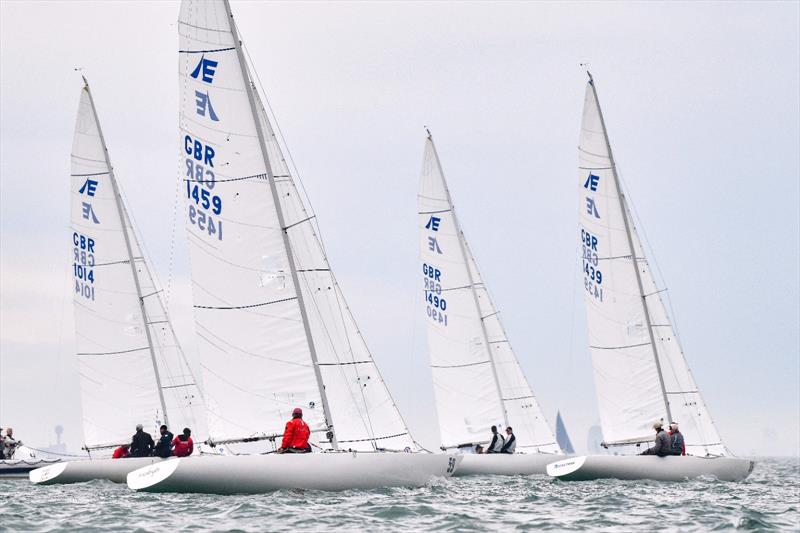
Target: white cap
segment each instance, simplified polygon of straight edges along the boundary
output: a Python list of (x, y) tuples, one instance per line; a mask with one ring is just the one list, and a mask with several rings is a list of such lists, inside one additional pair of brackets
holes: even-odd
[(137, 424), (136, 426), (136, 430), (141, 430), (143, 429), (143, 425), (141, 424)]

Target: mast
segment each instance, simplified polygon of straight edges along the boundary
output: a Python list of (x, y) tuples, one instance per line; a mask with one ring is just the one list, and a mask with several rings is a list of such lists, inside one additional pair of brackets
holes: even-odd
[[(126, 213), (123, 206), (119, 189), (113, 170), (102, 130), (88, 82), (84, 76), (82, 76), (96, 125), (114, 194), (130, 265), (142, 317), (155, 377), (160, 402), (164, 419), (164, 424), (169, 425), (166, 407), (160, 375), (155, 355), (149, 321), (139, 279), (136, 271), (135, 262), (131, 247), (131, 236), (128, 232), (128, 226), (126, 219)], [(133, 235), (134, 241), (137, 236)], [(137, 248), (140, 248), (137, 241)]]
[(621, 187), (603, 115), (591, 73), (587, 71), (589, 78), (589, 83), (592, 88), (596, 103), (605, 141), (609, 156), (611, 170), (617, 190), (628, 242), (635, 271), (638, 289), (643, 309), (650, 342), (652, 349), (666, 412), (668, 423), (672, 421), (672, 417), (657, 349), (649, 310), (638, 265), (638, 260), (634, 246), (629, 219), (629, 212), (624, 193)]
[(474, 282), (472, 271), (470, 267), (465, 244), (465, 239), (459, 223), (438, 154), (430, 131), (426, 129), (433, 150), (440, 175), (441, 175), (448, 204), (450, 208), (459, 243), (460, 248), (464, 262), (467, 266), (468, 280), (474, 303), (479, 314), (482, 335), (485, 347), (488, 354), (494, 380), (503, 415), (504, 426), (509, 427), (507, 410), (504, 402), (493, 354), (489, 342), (484, 317), (480, 316), (480, 306)]
[(241, 69), (242, 76), (247, 87), (247, 94), (252, 116), (254, 120), (258, 139), (279, 223), (282, 230), (282, 237), (297, 297), (315, 376), (322, 401), (326, 425), (331, 434), (331, 444), (334, 450), (338, 450), (338, 444), (335, 432), (333, 428), (333, 421), (324, 384), (318, 362), (316, 350), (312, 335), (292, 249), (269, 158), (264, 134), (253, 93), (254, 89), (249, 74), (241, 44), (228, 0), (224, 0), (224, 4)]

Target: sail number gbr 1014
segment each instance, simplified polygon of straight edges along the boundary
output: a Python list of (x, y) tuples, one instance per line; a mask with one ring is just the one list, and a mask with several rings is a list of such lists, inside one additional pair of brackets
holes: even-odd
[(442, 273), (439, 269), (423, 263), (424, 285), (424, 296), (426, 304), (426, 313), (429, 318), (436, 322), (447, 326), (448, 321), (447, 312), (447, 300), (441, 296), (442, 292), (441, 283)]
[(73, 231), (72, 237), (73, 245), (73, 268), (74, 286), (75, 294), (91, 301), (95, 300), (94, 276), (95, 256), (96, 243), (94, 239)]
[(601, 302), (603, 301), (603, 290), (602, 286), (603, 276), (599, 268), (598, 247), (599, 240), (596, 236), (581, 228), (582, 260), (582, 265), (584, 277), (584, 287), (587, 293)]

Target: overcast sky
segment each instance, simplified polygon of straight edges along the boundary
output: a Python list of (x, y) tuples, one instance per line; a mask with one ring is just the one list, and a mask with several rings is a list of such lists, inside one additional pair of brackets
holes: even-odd
[[(576, 152), (586, 75), (579, 63), (588, 62), (594, 75), (618, 165), (668, 288), (687, 359), (725, 442), (737, 454), (800, 454), (800, 236), (800, 81), (800, 6), (797, 2), (647, 3), (263, 3), (232, 1), (233, 11), (319, 218), (330, 260), (381, 371), (417, 439), (431, 447), (439, 442), (418, 292), (416, 194), (426, 125), (432, 129), (463, 227), (526, 373), (552, 425), (560, 408), (577, 451), (585, 450), (587, 429), (598, 422), (574, 234), (578, 219)], [(177, 2), (4, 2), (0, 2), (0, 425), (13, 425), (19, 437), (36, 447), (51, 443), (55, 423), (63, 423), (68, 445), (75, 451), (82, 442), (70, 283), (69, 156), (81, 82), (76, 67), (90, 80), (116, 172), (162, 284), (169, 286), (171, 309), (181, 338), (190, 353), (195, 350), (183, 220), (174, 220), (177, 167)]]

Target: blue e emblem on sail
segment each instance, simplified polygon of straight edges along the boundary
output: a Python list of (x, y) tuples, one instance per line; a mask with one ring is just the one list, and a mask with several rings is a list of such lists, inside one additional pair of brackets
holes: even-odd
[(590, 173), (585, 183), (584, 184), (584, 188), (590, 189), (592, 192), (596, 192), (599, 184), (600, 177), (596, 175)]
[(82, 217), (87, 220), (91, 220), (95, 224), (99, 224), (99, 221), (93, 209), (91, 204), (86, 202), (82, 202)]
[(203, 56), (202, 56), (198, 64), (192, 72), (190, 77), (201, 80), (206, 83), (213, 83), (213, 77), (216, 71), (216, 67), (218, 66), (218, 62), (213, 60), (207, 59)]
[(203, 93), (199, 91), (195, 91), (197, 110), (197, 114), (201, 116), (206, 116), (206, 112), (208, 112), (208, 117), (213, 121), (219, 121), (219, 119), (215, 112), (211, 103), (210, 97), (208, 93)]
[(428, 237), (428, 243), (429, 249), (430, 251), (434, 251), (439, 254), (442, 254), (442, 252), (435, 237)]
[(441, 218), (439, 217), (431, 216), (428, 222), (425, 226), (425, 228), (434, 231), (438, 231), (441, 220)]
[(590, 197), (586, 197), (587, 213), (594, 216), (596, 218), (601, 218), (597, 209), (596, 204), (594, 199)]
[(91, 197), (94, 197), (99, 183), (98, 181), (87, 178), (87, 179), (83, 185), (78, 191), (82, 194), (86, 194)]

